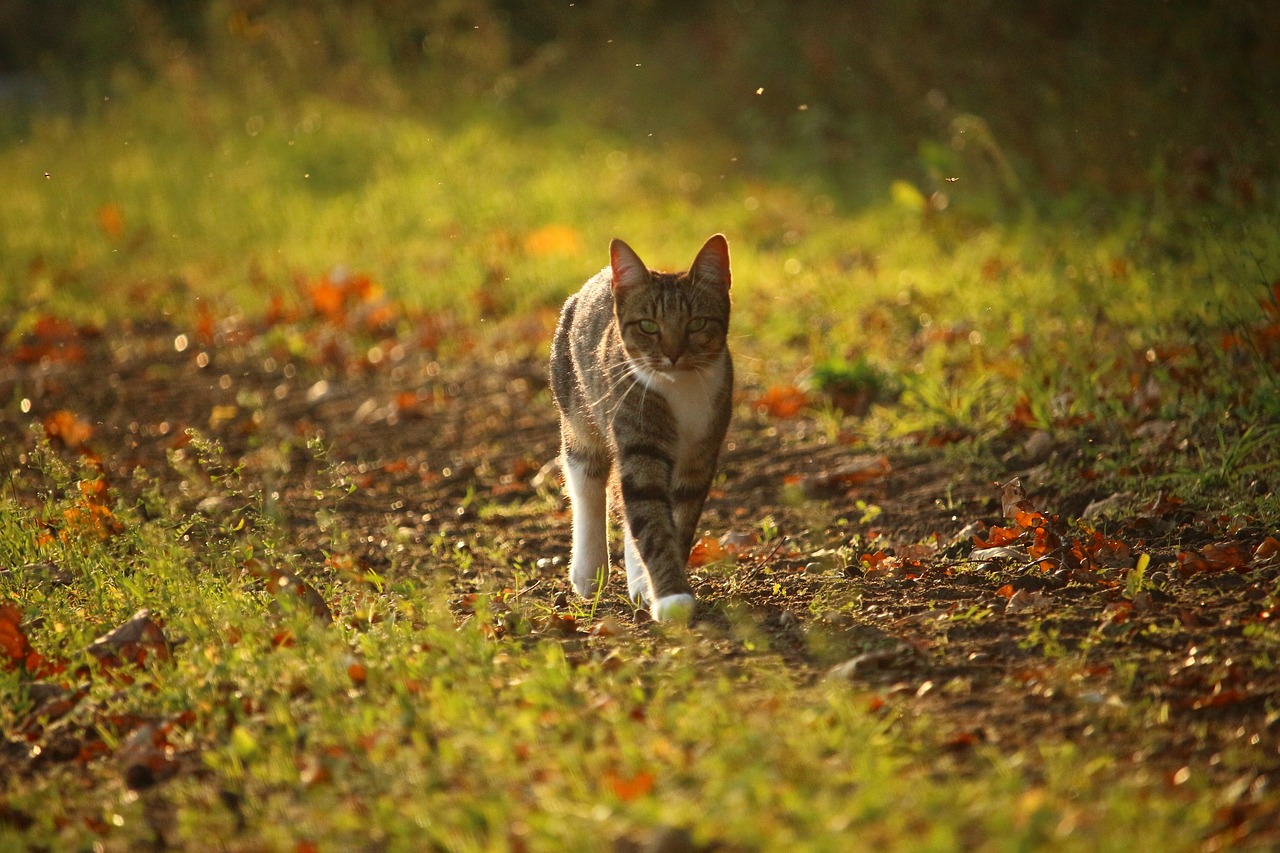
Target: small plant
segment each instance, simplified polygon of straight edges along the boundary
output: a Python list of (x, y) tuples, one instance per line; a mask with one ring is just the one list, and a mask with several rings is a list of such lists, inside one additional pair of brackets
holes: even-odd
[(844, 357), (829, 359), (816, 365), (812, 372), (812, 380), (815, 387), (830, 398), (832, 406), (845, 414), (860, 417), (866, 415), (873, 403), (888, 402), (896, 398), (900, 392), (899, 384), (891, 374), (871, 362), (863, 355), (852, 361)]

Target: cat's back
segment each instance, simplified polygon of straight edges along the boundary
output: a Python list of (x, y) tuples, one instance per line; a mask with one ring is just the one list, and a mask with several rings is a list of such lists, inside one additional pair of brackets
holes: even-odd
[(613, 321), (612, 273), (607, 267), (586, 282), (578, 292), (569, 297), (562, 309), (552, 343), (550, 364), (553, 393), (562, 408), (573, 401), (579, 380), (575, 367), (597, 347)]

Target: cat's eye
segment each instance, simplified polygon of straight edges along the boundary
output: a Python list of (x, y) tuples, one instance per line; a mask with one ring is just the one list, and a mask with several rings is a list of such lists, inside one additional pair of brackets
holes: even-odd
[(708, 320), (703, 317), (697, 317), (690, 320), (687, 325), (687, 331), (696, 333), (705, 329), (708, 324)]
[(656, 321), (649, 319), (644, 319), (637, 322), (641, 331), (647, 334), (653, 335), (658, 333), (660, 328), (658, 323)]

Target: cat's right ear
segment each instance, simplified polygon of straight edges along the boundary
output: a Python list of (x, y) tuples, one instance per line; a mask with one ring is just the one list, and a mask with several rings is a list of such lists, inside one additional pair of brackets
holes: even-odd
[(610, 259), (612, 274), (612, 288), (616, 299), (632, 288), (645, 284), (648, 280), (648, 270), (637, 254), (624, 241), (614, 238), (610, 244)]

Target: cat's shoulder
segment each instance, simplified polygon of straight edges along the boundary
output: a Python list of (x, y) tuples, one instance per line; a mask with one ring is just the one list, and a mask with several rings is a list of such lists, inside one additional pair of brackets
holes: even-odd
[(607, 266), (586, 281), (580, 291), (580, 293), (591, 293), (596, 294), (603, 292), (609, 294), (612, 298), (612, 269)]

